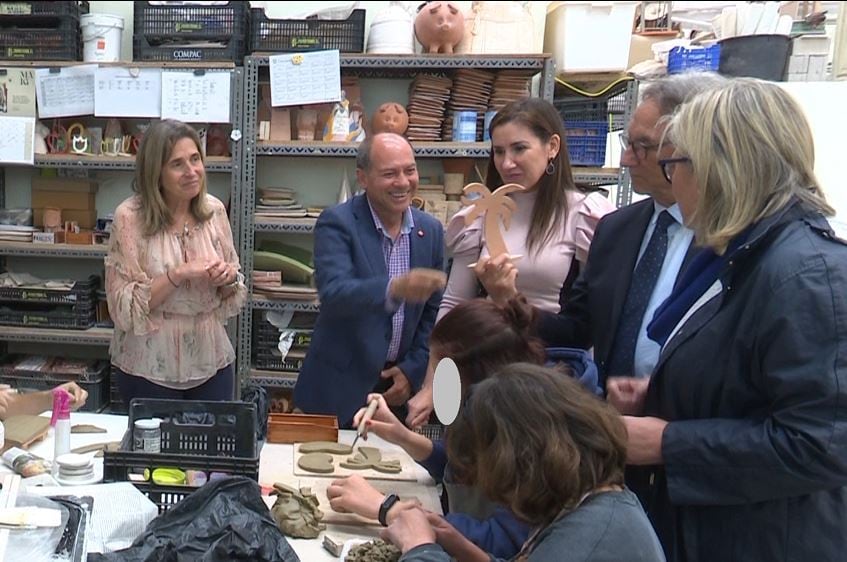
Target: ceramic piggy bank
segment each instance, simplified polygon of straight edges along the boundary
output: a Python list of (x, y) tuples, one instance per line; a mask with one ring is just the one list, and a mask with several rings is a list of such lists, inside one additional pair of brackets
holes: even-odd
[(395, 102), (389, 102), (381, 105), (377, 110), (372, 119), (372, 125), (371, 129), (373, 134), (384, 132), (388, 132), (403, 135), (407, 128), (409, 120), (408, 114), (403, 106)]
[(441, 53), (452, 54), (454, 48), (462, 39), (464, 35), (464, 16), (453, 2), (435, 1), (422, 6), (415, 20), (414, 28), (416, 37), (427, 53)]

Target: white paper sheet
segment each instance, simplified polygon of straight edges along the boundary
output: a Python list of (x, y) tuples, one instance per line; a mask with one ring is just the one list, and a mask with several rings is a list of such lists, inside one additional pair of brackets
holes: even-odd
[(301, 53), (290, 53), (270, 56), (271, 106), (276, 107), (331, 102), (341, 100), (340, 54), (338, 50), (329, 50)]
[(161, 93), (161, 118), (171, 118), (193, 123), (230, 123), (230, 72), (206, 72), (200, 75), (190, 71), (163, 71)]
[(35, 79), (34, 69), (10, 68), (0, 68), (0, 115), (7, 116), (17, 116), (36, 117)]
[(95, 74), (95, 116), (106, 117), (148, 117), (157, 118), (161, 116), (162, 69), (150, 68), (98, 67)]
[(90, 115), (94, 114), (94, 82), (97, 65), (84, 65), (80, 66), (55, 68), (41, 68), (36, 70), (36, 93), (39, 118), (63, 117), (67, 116)]
[(0, 163), (13, 163), (34, 164), (34, 137), (35, 119), (31, 117), (12, 117), (0, 116)]

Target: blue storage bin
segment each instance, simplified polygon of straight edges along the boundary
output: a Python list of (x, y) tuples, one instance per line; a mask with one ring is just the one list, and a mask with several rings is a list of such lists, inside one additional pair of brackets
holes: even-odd
[(707, 71), (717, 72), (720, 59), (720, 45), (716, 44), (709, 47), (689, 49), (682, 47), (675, 47), (669, 52), (668, 65), (668, 74), (676, 74), (685, 72), (700, 71), (702, 72)]
[(607, 135), (609, 126), (608, 121), (565, 121), (567, 148), (571, 164), (577, 166), (601, 167), (605, 164)]

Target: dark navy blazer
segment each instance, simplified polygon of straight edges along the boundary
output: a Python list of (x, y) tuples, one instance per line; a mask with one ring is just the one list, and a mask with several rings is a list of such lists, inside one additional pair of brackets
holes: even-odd
[[(379, 375), (385, 364), (391, 336), (391, 313), (386, 308), (386, 296), (389, 279), (382, 248), (382, 234), (377, 231), (365, 195), (359, 195), (340, 205), (324, 211), (317, 221), (315, 232), (315, 272), (321, 307), (309, 349), (294, 390), (294, 404), (305, 412), (337, 415), (340, 424), (347, 424), (379, 380)], [(425, 303), (405, 304), (405, 317), (397, 364), (409, 379), (414, 391), (419, 389), (425, 375), (429, 354), (428, 343), (442, 295), (438, 291)], [(443, 227), (435, 218), (412, 208), (414, 224), (410, 237), (410, 269), (422, 267), (443, 270), (444, 252)]]

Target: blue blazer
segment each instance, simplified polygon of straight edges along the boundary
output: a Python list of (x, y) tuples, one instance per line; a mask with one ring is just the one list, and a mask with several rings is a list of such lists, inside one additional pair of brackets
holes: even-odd
[[(294, 404), (305, 412), (336, 415), (340, 424), (347, 424), (377, 383), (385, 363), (391, 336), (391, 313), (385, 308), (389, 280), (382, 249), (381, 234), (377, 231), (365, 196), (360, 195), (322, 213), (317, 221), (315, 231), (315, 275), (321, 306), (309, 349), (294, 390)], [(424, 378), (429, 356), (428, 342), (442, 295), (439, 291), (425, 303), (413, 304), (405, 303), (405, 317), (397, 364), (408, 378), (414, 390), (419, 389)], [(436, 219), (412, 208), (414, 224), (410, 237), (410, 269), (421, 267), (443, 270), (444, 252), (443, 227)]]

